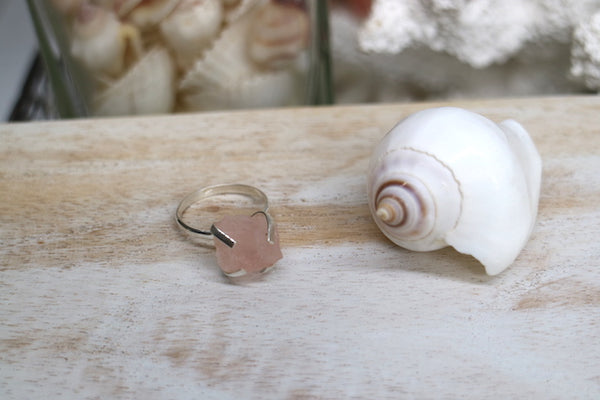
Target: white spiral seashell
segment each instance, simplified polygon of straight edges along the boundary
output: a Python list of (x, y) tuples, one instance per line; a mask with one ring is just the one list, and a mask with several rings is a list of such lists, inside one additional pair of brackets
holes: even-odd
[(244, 39), (248, 31), (251, 15), (247, 16), (226, 27), (212, 44), (185, 74), (181, 80), (178, 88), (183, 92), (199, 92), (237, 83), (256, 73), (256, 69), (246, 55)]
[(115, 76), (122, 72), (124, 65), (124, 57), (127, 43), (122, 33), (122, 26), (114, 14), (90, 3), (83, 3), (79, 9), (73, 24), (73, 36), (71, 46), (71, 52), (74, 58), (78, 60), (94, 74), (106, 74), (110, 76)]
[(260, 9), (252, 23), (248, 37), (248, 52), (250, 59), (262, 68), (271, 69), (278, 69), (286, 67), (292, 63), (307, 46), (310, 26), (307, 12), (298, 6), (290, 4), (271, 2)]
[(489, 275), (496, 275), (512, 264), (528, 240), (536, 218), (541, 178), (541, 160), (533, 142), (523, 127), (513, 119), (497, 124), (475, 113), (458, 108), (444, 107), (430, 109), (415, 113), (399, 123), (386, 135), (376, 148), (371, 160), (368, 177), (368, 201), (374, 220), (385, 235), (396, 244), (414, 251), (431, 251), (450, 245), (460, 252), (472, 255), (482, 263)]
[(162, 35), (169, 46), (176, 54), (179, 64), (182, 69), (188, 68), (192, 65), (194, 60), (200, 57), (204, 51), (215, 38), (219, 32), (223, 18), (223, 11), (221, 2), (214, 0), (182, 0), (172, 13), (160, 23), (160, 30)]
[(175, 99), (175, 89), (174, 85), (175, 67), (167, 50), (162, 47), (158, 47), (150, 50), (120, 78), (109, 85), (106, 89), (95, 96), (93, 110), (95, 115), (104, 116), (169, 113), (173, 110)]
[(241, 108), (274, 107), (297, 103), (301, 98), (302, 89), (297, 83), (297, 78), (294, 72), (288, 69), (271, 71), (259, 69), (255, 64), (248, 59), (245, 39), (248, 34), (249, 28), (256, 14), (254, 10), (241, 17), (234, 23), (227, 26), (213, 43), (194, 64), (180, 81), (179, 86), (179, 97), (180, 103), (186, 111), (212, 110), (228, 108), (236, 109)]

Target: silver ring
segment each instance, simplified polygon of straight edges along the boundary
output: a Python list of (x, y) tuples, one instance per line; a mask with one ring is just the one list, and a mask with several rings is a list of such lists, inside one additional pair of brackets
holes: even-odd
[(234, 247), (235, 241), (213, 224), (208, 230), (194, 227), (188, 224), (183, 221), (183, 215), (188, 208), (201, 201), (211, 197), (223, 195), (242, 195), (248, 197), (257, 202), (261, 209), (253, 214), (262, 213), (267, 220), (268, 228), (268, 236), (267, 240), (272, 244), (273, 228), (273, 222), (268, 212), (269, 205), (267, 195), (259, 189), (252, 186), (241, 184), (223, 184), (205, 187), (189, 194), (181, 201), (176, 211), (176, 222), (183, 228), (193, 233), (209, 236), (215, 236), (230, 247)]
[[(212, 197), (231, 195), (238, 195), (246, 197), (252, 200), (256, 210), (250, 217), (260, 214), (264, 216), (266, 220), (266, 242), (270, 245), (276, 245), (277, 250), (281, 258), (275, 225), (269, 213), (269, 206), (268, 199), (265, 193), (258, 189), (252, 186), (241, 184), (224, 184), (205, 187), (189, 194), (182, 199), (176, 211), (176, 221), (181, 228), (193, 233), (217, 239), (231, 249), (235, 247), (238, 239), (220, 229), (214, 222), (208, 229), (203, 227), (201, 228), (193, 226), (184, 221), (184, 214), (191, 206)], [(239, 276), (245, 274), (247, 268), (240, 267), (240, 272), (230, 272), (231, 267), (225, 268), (220, 264), (222, 270), (229, 276)], [(220, 247), (215, 244), (218, 253)], [(219, 259), (219, 252), (216, 257)]]

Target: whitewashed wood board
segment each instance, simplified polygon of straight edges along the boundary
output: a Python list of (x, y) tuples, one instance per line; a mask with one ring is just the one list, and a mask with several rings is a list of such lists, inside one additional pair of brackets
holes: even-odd
[[(381, 235), (370, 218), (366, 204), (365, 175), (373, 145), (399, 120), (414, 111), (440, 104), (424, 104), (333, 107), (0, 125), (0, 398), (280, 399), (285, 398), (442, 398), (499, 399), (600, 398), (600, 97), (570, 97), (562, 98), (476, 101), (449, 103), (476, 111), (494, 120), (514, 117), (529, 130), (544, 160), (539, 216), (532, 238), (513, 266), (497, 277), (488, 277), (478, 262), (449, 248), (430, 253), (413, 253), (394, 246)], [(268, 193), (279, 228), (284, 255), (274, 271), (259, 282), (232, 285), (218, 270), (213, 251), (192, 240), (174, 224), (174, 209), (185, 194), (205, 185), (236, 182), (254, 185)]]

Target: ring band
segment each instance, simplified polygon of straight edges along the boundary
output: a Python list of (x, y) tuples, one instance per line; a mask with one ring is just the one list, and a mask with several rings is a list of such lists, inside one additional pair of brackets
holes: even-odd
[(223, 184), (205, 187), (189, 194), (182, 199), (176, 211), (176, 221), (181, 227), (191, 232), (208, 236), (214, 235), (210, 228), (206, 230), (193, 227), (183, 221), (183, 215), (188, 208), (201, 201), (211, 197), (223, 195), (243, 195), (256, 201), (260, 206), (262, 212), (268, 215), (268, 199), (265, 193), (259, 189), (249, 185), (241, 184)]

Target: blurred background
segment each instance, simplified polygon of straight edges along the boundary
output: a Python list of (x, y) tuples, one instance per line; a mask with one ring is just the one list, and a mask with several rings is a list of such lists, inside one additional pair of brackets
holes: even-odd
[(595, 94), (600, 90), (600, 0), (278, 0), (1, 0), (0, 5), (0, 79), (3, 95), (0, 100), (3, 121), (184, 112), (305, 105), (420, 101), (473, 98)]
[[(13, 110), (21, 97), (23, 89), (37, 56), (37, 41), (27, 6), (26, 1), (2, 0), (0, 4), (0, 90), (0, 117), (2, 121), (10, 121)], [(35, 102), (44, 99), (44, 93), (33, 94), (27, 101)], [(44, 84), (35, 88), (30, 88), (35, 92), (39, 90), (44, 91)], [(43, 76), (43, 70), (39, 67), (38, 76)], [(38, 116), (32, 114), (30, 118), (44, 117), (44, 115)], [(38, 66), (43, 67), (39, 61)], [(13, 119), (18, 116), (14, 114)]]

